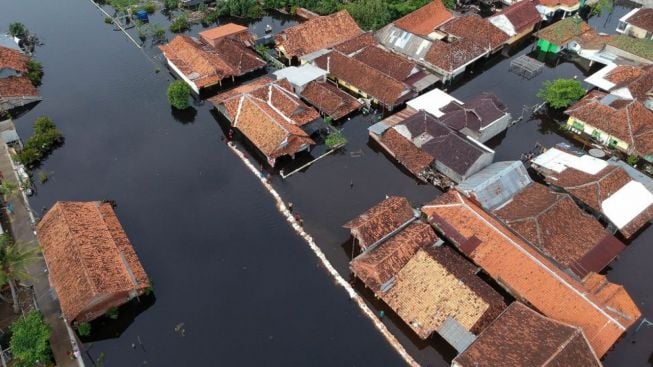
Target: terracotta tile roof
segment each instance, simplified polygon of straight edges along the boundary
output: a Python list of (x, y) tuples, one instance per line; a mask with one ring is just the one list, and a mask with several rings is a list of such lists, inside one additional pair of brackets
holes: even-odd
[(242, 32), (246, 32), (249, 28), (233, 23), (227, 23), (227, 24), (211, 28), (205, 31), (199, 32), (199, 36), (203, 39), (209, 41), (216, 40), (227, 36), (231, 36)]
[[(601, 272), (621, 251), (625, 250), (625, 245), (608, 233), (596, 219), (580, 209), (569, 195), (553, 192), (543, 185), (533, 182), (517, 194), (504, 205), (492, 212), (506, 224), (549, 257), (583, 277), (589, 272)], [(586, 261), (586, 257), (594, 258), (599, 261)], [(587, 264), (593, 266), (588, 269)]]
[(27, 77), (21, 76), (12, 76), (4, 78), (0, 78), (0, 101), (2, 98), (28, 96), (32, 97), (34, 96), (38, 96), (38, 92), (36, 88)]
[(414, 218), (415, 214), (414, 210), (406, 198), (394, 196), (388, 198), (377, 204), (362, 214), (346, 223), (343, 227), (349, 229), (353, 237), (357, 239), (359, 245), (363, 248), (365, 248), (380, 240)]
[(439, 29), (456, 37), (451, 41), (435, 40), (425, 56), (425, 60), (435, 66), (448, 72), (451, 72), (484, 55), (496, 49), (509, 39), (509, 36), (487, 20), (475, 15), (468, 15), (456, 18), (442, 25)]
[(409, 140), (399, 133), (394, 129), (389, 129), (381, 136), (381, 142), (386, 150), (393, 155), (396, 160), (417, 177), (421, 177), (423, 172), (433, 163), (434, 159), (435, 158), (416, 146)]
[(480, 132), (481, 129), (489, 125), (502, 117), (506, 114), (507, 108), (503, 103), (496, 95), (489, 93), (482, 93), (462, 105), (452, 102), (440, 109), (445, 114), (439, 118), (444, 123), (451, 128), (459, 131), (465, 128), (475, 132)]
[(226, 77), (237, 76), (265, 67), (266, 63), (240, 42), (228, 38), (224, 38), (218, 41), (215, 47), (209, 46), (184, 35), (179, 35), (166, 45), (159, 46), (166, 58), (176, 66), (183, 74), (200, 88), (214, 85)]
[(556, 45), (561, 46), (566, 44), (575, 38), (578, 37), (587, 32), (595, 32), (588, 24), (579, 17), (573, 16), (574, 17), (569, 17), (556, 22), (546, 27), (535, 33), (538, 38), (546, 40)]
[(453, 14), (444, 6), (441, 0), (435, 0), (430, 2), (426, 5), (408, 14), (394, 22), (395, 26), (411, 33), (422, 36), (427, 36), (444, 23), (453, 18)]
[(132, 291), (140, 295), (150, 284), (147, 276), (135, 252), (110, 204), (99, 202), (57, 202), (46, 214), (37, 225), (37, 234), (49, 272), (49, 278), (57, 293), (62, 311), (67, 321), (71, 323), (78, 319), (84, 320), (88, 311), (96, 306), (98, 299), (123, 294), (125, 302)]
[(365, 93), (376, 99), (389, 108), (394, 107), (415, 94), (407, 84), (395, 79), (360, 61), (349, 57), (337, 51), (334, 51), (314, 59), (316, 66), (328, 71), (330, 75), (349, 84), (354, 86)]
[(321, 112), (337, 120), (361, 108), (362, 104), (357, 99), (345, 92), (340, 90), (337, 86), (327, 81), (312, 81), (301, 91), (301, 97), (317, 108)]
[(9, 68), (21, 73), (27, 72), (27, 64), (31, 58), (17, 50), (0, 46), (0, 69)]
[(282, 48), (285, 54), (289, 57), (299, 57), (325, 48), (329, 48), (357, 36), (363, 32), (346, 10), (342, 10), (333, 14), (310, 19), (308, 21), (286, 29), (275, 36), (275, 41), (278, 48)]
[(541, 5), (549, 7), (556, 7), (560, 5), (571, 7), (575, 6), (575, 5), (579, 4), (579, 0), (538, 0), (540, 4)]
[(421, 111), (409, 117), (402, 123), (392, 128), (399, 132), (421, 149), (433, 157), (439, 162), (460, 175), (464, 176), (484, 154), (489, 152), (471, 141), (460, 133), (451, 129), (438, 119), (432, 115), (424, 111)]
[(629, 82), (639, 77), (642, 73), (642, 68), (634, 66), (626, 65), (618, 65), (605, 76), (605, 79), (615, 84), (620, 84), (625, 82)]
[(542, 21), (542, 19), (536, 7), (537, 3), (535, 1), (527, 0), (523, 0), (513, 4), (505, 9), (500, 13), (507, 17), (517, 33), (519, 33), (528, 28)]
[(227, 118), (231, 121), (233, 126), (239, 129), (254, 145), (270, 159), (274, 159), (284, 155), (292, 155), (307, 145), (315, 144), (300, 127), (319, 118), (318, 112), (306, 105), (291, 92), (292, 88), (286, 80), (274, 81), (267, 77), (263, 77), (229, 91), (217, 95), (209, 100), (224, 113)]
[[(610, 165), (594, 175), (589, 174), (572, 168), (567, 168), (560, 173), (549, 172), (545, 173), (545, 178), (548, 183), (564, 189), (586, 205), (598, 212), (603, 212), (602, 207), (602, 203), (632, 180), (626, 171), (621, 167)], [(645, 225), (653, 219), (653, 205), (651, 205), (620, 230), (624, 237), (629, 238)]]
[(653, 32), (653, 8), (640, 8), (638, 11), (627, 19), (626, 22), (630, 24), (643, 29), (649, 32)]
[[(455, 245), (519, 300), (527, 302), (550, 318), (582, 328), (595, 352), (599, 357), (604, 355), (626, 330), (638, 320), (641, 314), (632, 300), (620, 286), (613, 285), (604, 278), (594, 284), (581, 282), (561, 270), (552, 262), (520, 239), (495, 219), (455, 190), (451, 190), (422, 208), (432, 224)], [(596, 275), (592, 273), (585, 279), (593, 279)]]
[(601, 130), (624, 141), (629, 144), (629, 148), (641, 155), (653, 154), (653, 112), (647, 108), (639, 100), (615, 100), (607, 104), (603, 102), (607, 94), (596, 90), (589, 93), (582, 99), (564, 112), (574, 118)]
[(502, 366), (519, 367), (562, 367), (566, 366), (587, 367), (602, 367), (601, 363), (590, 347), (581, 329), (546, 317), (536, 312), (519, 302), (514, 302), (485, 330), (478, 337), (465, 351), (452, 360), (452, 367)]
[(612, 37), (606, 44), (610, 46), (622, 51), (648, 60), (653, 62), (653, 41), (649, 39), (641, 39), (619, 34)]
[(353, 58), (358, 60), (399, 81), (405, 81), (411, 74), (416, 66), (416, 64), (394, 53), (384, 50), (379, 47), (372, 46), (364, 49), (360, 52), (356, 54)]
[(477, 333), (498, 316), (505, 307), (502, 297), (493, 289), (476, 275), (476, 267), (446, 245), (419, 250), (394, 277), (394, 281), (387, 291), (378, 294), (413, 330), (421, 339), (426, 339), (434, 332), (438, 331), (446, 320), (450, 318), (455, 320), (467, 330), (473, 333)]
[(415, 254), (419, 249), (428, 246), (433, 245), (438, 239), (434, 231), (429, 224), (419, 221), (415, 221), (402, 230), (379, 245), (363, 253), (352, 260), (350, 264), (350, 268), (355, 275), (365, 283), (365, 285), (376, 293), (381, 291), (382, 286), (397, 274)]
[(649, 98), (653, 97), (653, 65), (650, 65), (642, 67), (622, 66), (620, 65), (611, 71), (605, 78), (616, 85), (611, 89), (627, 88), (633, 98), (643, 101)]
[(366, 32), (355, 37), (345, 41), (335, 46), (334, 49), (339, 51), (347, 55), (351, 54), (367, 47), (377, 45), (378, 43), (375, 38), (373, 32)]

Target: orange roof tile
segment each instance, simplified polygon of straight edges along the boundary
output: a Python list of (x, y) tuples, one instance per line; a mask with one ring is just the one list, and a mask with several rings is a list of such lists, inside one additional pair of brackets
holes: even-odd
[(424, 6), (414, 11), (395, 21), (394, 25), (408, 32), (422, 36), (427, 36), (435, 30), (439, 26), (453, 18), (453, 14), (444, 6), (441, 0), (433, 0)]
[(17, 50), (4, 47), (0, 46), (0, 69), (9, 68), (21, 73), (27, 72), (27, 64), (31, 58)]
[(329, 48), (357, 36), (363, 32), (346, 10), (342, 10), (330, 15), (313, 18), (305, 22), (286, 29), (275, 36), (275, 41), (278, 47), (289, 57), (299, 57), (325, 48)]
[(199, 32), (199, 36), (204, 39), (209, 40), (216, 40), (228, 36), (236, 34), (240, 32), (247, 31), (248, 28), (234, 23), (229, 23), (227, 24), (211, 28), (205, 31)]
[(364, 213), (346, 223), (344, 227), (350, 229), (352, 236), (358, 240), (358, 244), (363, 248), (368, 247), (394, 231), (404, 224), (415, 218), (415, 213), (411, 205), (405, 197), (400, 197), (394, 196), (386, 199), (371, 208)]
[(527, 302), (550, 318), (582, 328), (590, 344), (598, 356), (603, 356), (627, 329), (635, 323), (641, 315), (637, 307), (625, 291), (612, 293), (612, 298), (601, 295), (601, 289), (614, 286), (602, 279), (600, 286), (593, 287), (570, 276), (511, 232), (495, 219), (455, 190), (451, 190), (422, 208), (432, 224), (477, 264), (519, 299)]
[(3, 98), (16, 97), (29, 96), (31, 97), (38, 96), (38, 92), (37, 89), (27, 77), (21, 76), (12, 76), (4, 78), (0, 78), (0, 102)]
[(141, 294), (150, 284), (147, 276), (111, 205), (103, 202), (57, 202), (45, 215), (37, 225), (37, 234), (49, 272), (49, 278), (57, 293), (63, 314), (68, 322), (87, 319), (86, 313), (95, 308), (98, 300), (132, 293)]
[(330, 82), (326, 81), (312, 81), (301, 91), (301, 97), (317, 108), (322, 112), (336, 120), (345, 116), (362, 107), (362, 103)]

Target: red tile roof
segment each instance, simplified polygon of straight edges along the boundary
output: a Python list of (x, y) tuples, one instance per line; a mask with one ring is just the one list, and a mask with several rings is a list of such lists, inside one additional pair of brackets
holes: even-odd
[(239, 87), (217, 95), (209, 100), (231, 121), (233, 126), (239, 129), (268, 159), (272, 160), (284, 155), (292, 155), (303, 149), (307, 145), (311, 145), (315, 143), (300, 127), (319, 118), (318, 112), (305, 104), (291, 92), (292, 88), (286, 79), (274, 81), (267, 77), (263, 77), (242, 85)]
[(27, 72), (27, 64), (31, 58), (17, 50), (4, 47), (0, 46), (0, 69), (9, 68), (21, 73)]
[(527, 302), (550, 318), (582, 328), (591, 346), (599, 357), (604, 355), (626, 330), (638, 320), (641, 313), (623, 287), (610, 283), (601, 275), (591, 273), (581, 282), (561, 270), (553, 263), (511, 232), (498, 221), (455, 190), (450, 190), (421, 209), (437, 229), (472, 260), (520, 300)]
[(312, 81), (301, 91), (301, 97), (317, 108), (321, 112), (337, 120), (361, 108), (362, 104), (356, 98), (341, 90), (336, 86), (330, 82), (326, 81)]
[(549, 7), (556, 7), (560, 5), (566, 6), (568, 7), (572, 7), (578, 4), (579, 4), (579, 0), (538, 0), (540, 4), (541, 5)]
[[(625, 249), (625, 245), (608, 233), (596, 219), (580, 209), (569, 195), (553, 192), (543, 185), (536, 183), (531, 183), (505, 204), (493, 211), (496, 216), (546, 255), (583, 277), (589, 272), (601, 272), (620, 252)], [(588, 256), (592, 261), (586, 260)]]
[(628, 143), (630, 149), (643, 156), (653, 154), (653, 111), (650, 110), (639, 101), (617, 100), (607, 104), (601, 101), (608, 94), (596, 90), (589, 93), (582, 99), (564, 112), (570, 116), (593, 127), (597, 128)]
[(0, 102), (3, 98), (16, 97), (29, 96), (31, 97), (38, 96), (38, 92), (37, 89), (27, 77), (21, 76), (12, 76), (4, 78), (0, 78)]
[(234, 39), (250, 45), (253, 43), (253, 36), (248, 32), (248, 28), (243, 26), (232, 23), (227, 24), (211, 28), (205, 31), (199, 32), (199, 37), (205, 42), (210, 45), (215, 46), (218, 40), (226, 37)]
[(339, 51), (347, 55), (351, 54), (367, 47), (377, 45), (378, 43), (375, 38), (373, 32), (365, 32), (360, 35), (345, 41), (335, 46), (334, 49)]
[(388, 129), (381, 137), (380, 142), (384, 147), (396, 160), (417, 177), (422, 177), (425, 170), (430, 167), (435, 158), (416, 146), (410, 141), (400, 134), (394, 129)]
[(299, 57), (325, 48), (329, 48), (357, 36), (363, 32), (346, 10), (342, 10), (330, 15), (313, 18), (305, 22), (286, 29), (275, 36), (275, 41), (278, 47), (289, 57)]
[(444, 24), (439, 30), (453, 35), (455, 39), (451, 41), (435, 40), (430, 48), (425, 55), (424, 59), (431, 64), (447, 72), (451, 72), (488, 53), (495, 50), (510, 38), (510, 37), (487, 20), (475, 15), (468, 15), (456, 18)]
[(319, 57), (315, 60), (315, 64), (319, 67), (328, 71), (331, 76), (354, 86), (363, 92), (374, 98), (387, 107), (391, 108), (401, 103), (415, 94), (408, 85), (387, 75), (372, 67), (358, 60), (349, 57), (337, 51), (333, 51)]
[(639, 67), (620, 65), (607, 74), (605, 79), (617, 85), (611, 89), (627, 88), (633, 98), (643, 101), (653, 97), (653, 65)]
[(518, 34), (519, 33), (528, 28), (542, 21), (542, 19), (536, 7), (536, 1), (528, 0), (523, 0), (517, 2), (503, 10), (500, 14), (506, 16), (513, 26)]
[(590, 347), (581, 329), (543, 316), (519, 302), (514, 302), (486, 329), (482, 332), (472, 344), (452, 361), (452, 367), (502, 366), (519, 367), (543, 367), (547, 366), (601, 367), (601, 363)]
[(416, 64), (394, 53), (385, 50), (378, 47), (372, 46), (364, 49), (352, 57), (357, 60), (358, 60), (399, 81), (406, 81), (408, 78), (416, 67)]
[(346, 223), (343, 227), (350, 229), (352, 236), (358, 240), (358, 243), (361, 248), (366, 248), (371, 245), (380, 240), (414, 218), (415, 213), (412, 207), (406, 198), (393, 196), (386, 199), (369, 209), (364, 213)]
[(395, 26), (411, 33), (422, 36), (427, 36), (444, 23), (453, 18), (453, 14), (444, 6), (441, 0), (433, 0), (426, 5), (408, 14), (394, 22)]
[(350, 269), (364, 284), (375, 292), (380, 292), (383, 285), (396, 275), (416, 253), (420, 249), (434, 244), (438, 239), (430, 225), (416, 220), (404, 229), (376, 247), (365, 252), (355, 258), (350, 263)]
[(226, 37), (218, 41), (215, 48), (195, 40), (189, 36), (179, 35), (166, 45), (159, 46), (165, 57), (177, 67), (183, 74), (200, 88), (208, 87), (216, 84), (226, 77), (239, 76), (264, 67), (267, 63), (246, 47), (240, 42)]
[(556, 22), (546, 27), (535, 33), (538, 38), (543, 39), (553, 44), (560, 46), (564, 45), (574, 39), (579, 37), (587, 32), (591, 32), (593, 34), (597, 34), (587, 23), (577, 16), (572, 16)]
[(653, 8), (640, 8), (638, 11), (627, 19), (626, 22), (630, 24), (643, 29), (649, 32), (653, 32)]
[(110, 203), (94, 202), (57, 202), (45, 215), (37, 225), (37, 234), (49, 272), (50, 281), (57, 293), (63, 314), (68, 322), (84, 321), (101, 315), (106, 309), (90, 315), (91, 310), (95, 311), (99, 300), (120, 297), (124, 303), (129, 297), (142, 293), (150, 284), (147, 276)]

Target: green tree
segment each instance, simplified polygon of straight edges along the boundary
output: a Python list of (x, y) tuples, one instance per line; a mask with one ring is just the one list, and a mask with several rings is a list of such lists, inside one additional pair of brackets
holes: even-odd
[(37, 118), (34, 124), (34, 133), (25, 143), (22, 150), (17, 153), (18, 161), (28, 167), (37, 163), (47, 155), (52, 150), (61, 144), (64, 140), (63, 136), (54, 123), (49, 117), (42, 116)]
[(76, 325), (78, 334), (81, 336), (86, 336), (90, 335), (91, 331), (92, 328), (90, 323), (86, 322), (83, 322)]
[(33, 59), (27, 62), (27, 70), (26, 77), (31, 81), (34, 86), (38, 86), (41, 84), (41, 80), (43, 75), (43, 69), (41, 63)]
[(598, 16), (605, 12), (612, 13), (612, 12), (614, 8), (614, 4), (613, 0), (598, 0), (598, 1), (590, 6), (590, 15), (597, 16)]
[(190, 24), (186, 16), (182, 14), (178, 16), (171, 22), (170, 26), (170, 30), (175, 33), (182, 33), (189, 29), (190, 28)]
[(37, 247), (29, 248), (27, 246), (15, 241), (6, 233), (0, 236), (0, 285), (9, 284), (13, 301), (13, 311), (19, 314), (20, 308), (17, 293), (17, 281), (24, 280), (30, 279), (30, 275), (28, 271), (28, 267), (37, 260), (39, 251)]
[(51, 332), (50, 328), (44, 320), (41, 314), (34, 310), (16, 320), (10, 327), (12, 333), (10, 341), (11, 350), (15, 363), (15, 367), (25, 367), (44, 366), (49, 365), (51, 357), (51, 351), (49, 342)]
[(452, 10), (456, 8), (457, 2), (456, 0), (443, 0), (443, 5), (444, 3), (445, 7)]
[(13, 22), (9, 24), (9, 34), (14, 37), (21, 39), (25, 38), (29, 33), (25, 25), (19, 22)]
[(344, 7), (356, 21), (363, 30), (377, 30), (391, 21), (391, 14), (388, 5), (385, 0), (358, 0), (345, 5)]
[(582, 85), (579, 81), (572, 79), (558, 79), (553, 81), (544, 81), (542, 89), (538, 92), (537, 96), (554, 108), (558, 109), (567, 107), (582, 98), (586, 92)]
[(190, 107), (189, 101), (191, 94), (191, 89), (184, 81), (180, 80), (175, 80), (170, 84), (168, 88), (167, 93), (168, 100), (171, 105), (177, 109), (184, 109)]
[(164, 9), (169, 10), (173, 10), (177, 8), (178, 6), (179, 0), (163, 0), (163, 3)]
[(4, 179), (0, 185), (0, 192), (3, 196), (5, 200), (5, 201), (16, 196), (18, 193), (18, 185), (15, 184), (10, 182), (6, 179)]

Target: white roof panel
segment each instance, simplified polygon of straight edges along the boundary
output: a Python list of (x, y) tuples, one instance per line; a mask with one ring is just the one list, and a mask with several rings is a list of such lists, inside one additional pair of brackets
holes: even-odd
[(288, 67), (275, 71), (274, 74), (278, 80), (285, 78), (293, 85), (298, 86), (303, 86), (307, 84), (312, 81), (322, 77), (328, 73), (326, 71), (312, 64), (305, 64), (297, 68), (294, 66)]
[(560, 150), (555, 148), (551, 148), (544, 153), (533, 159), (532, 163), (555, 172), (559, 173), (563, 171), (567, 168), (573, 168), (586, 173), (594, 175), (609, 165), (606, 161), (586, 155), (580, 157)]
[(603, 212), (619, 229), (623, 228), (641, 213), (653, 204), (653, 193), (647, 190), (645, 186), (636, 181), (630, 181), (615, 193), (601, 203)]
[(407, 105), (417, 110), (423, 110), (439, 118), (444, 115), (440, 110), (441, 108), (454, 101), (462, 105), (463, 103), (440, 89), (437, 88), (407, 102)]
[(605, 78), (607, 75), (609, 73), (617, 67), (616, 63), (604, 67), (585, 79), (585, 82), (592, 85), (597, 87), (605, 91), (609, 91), (616, 85)]

